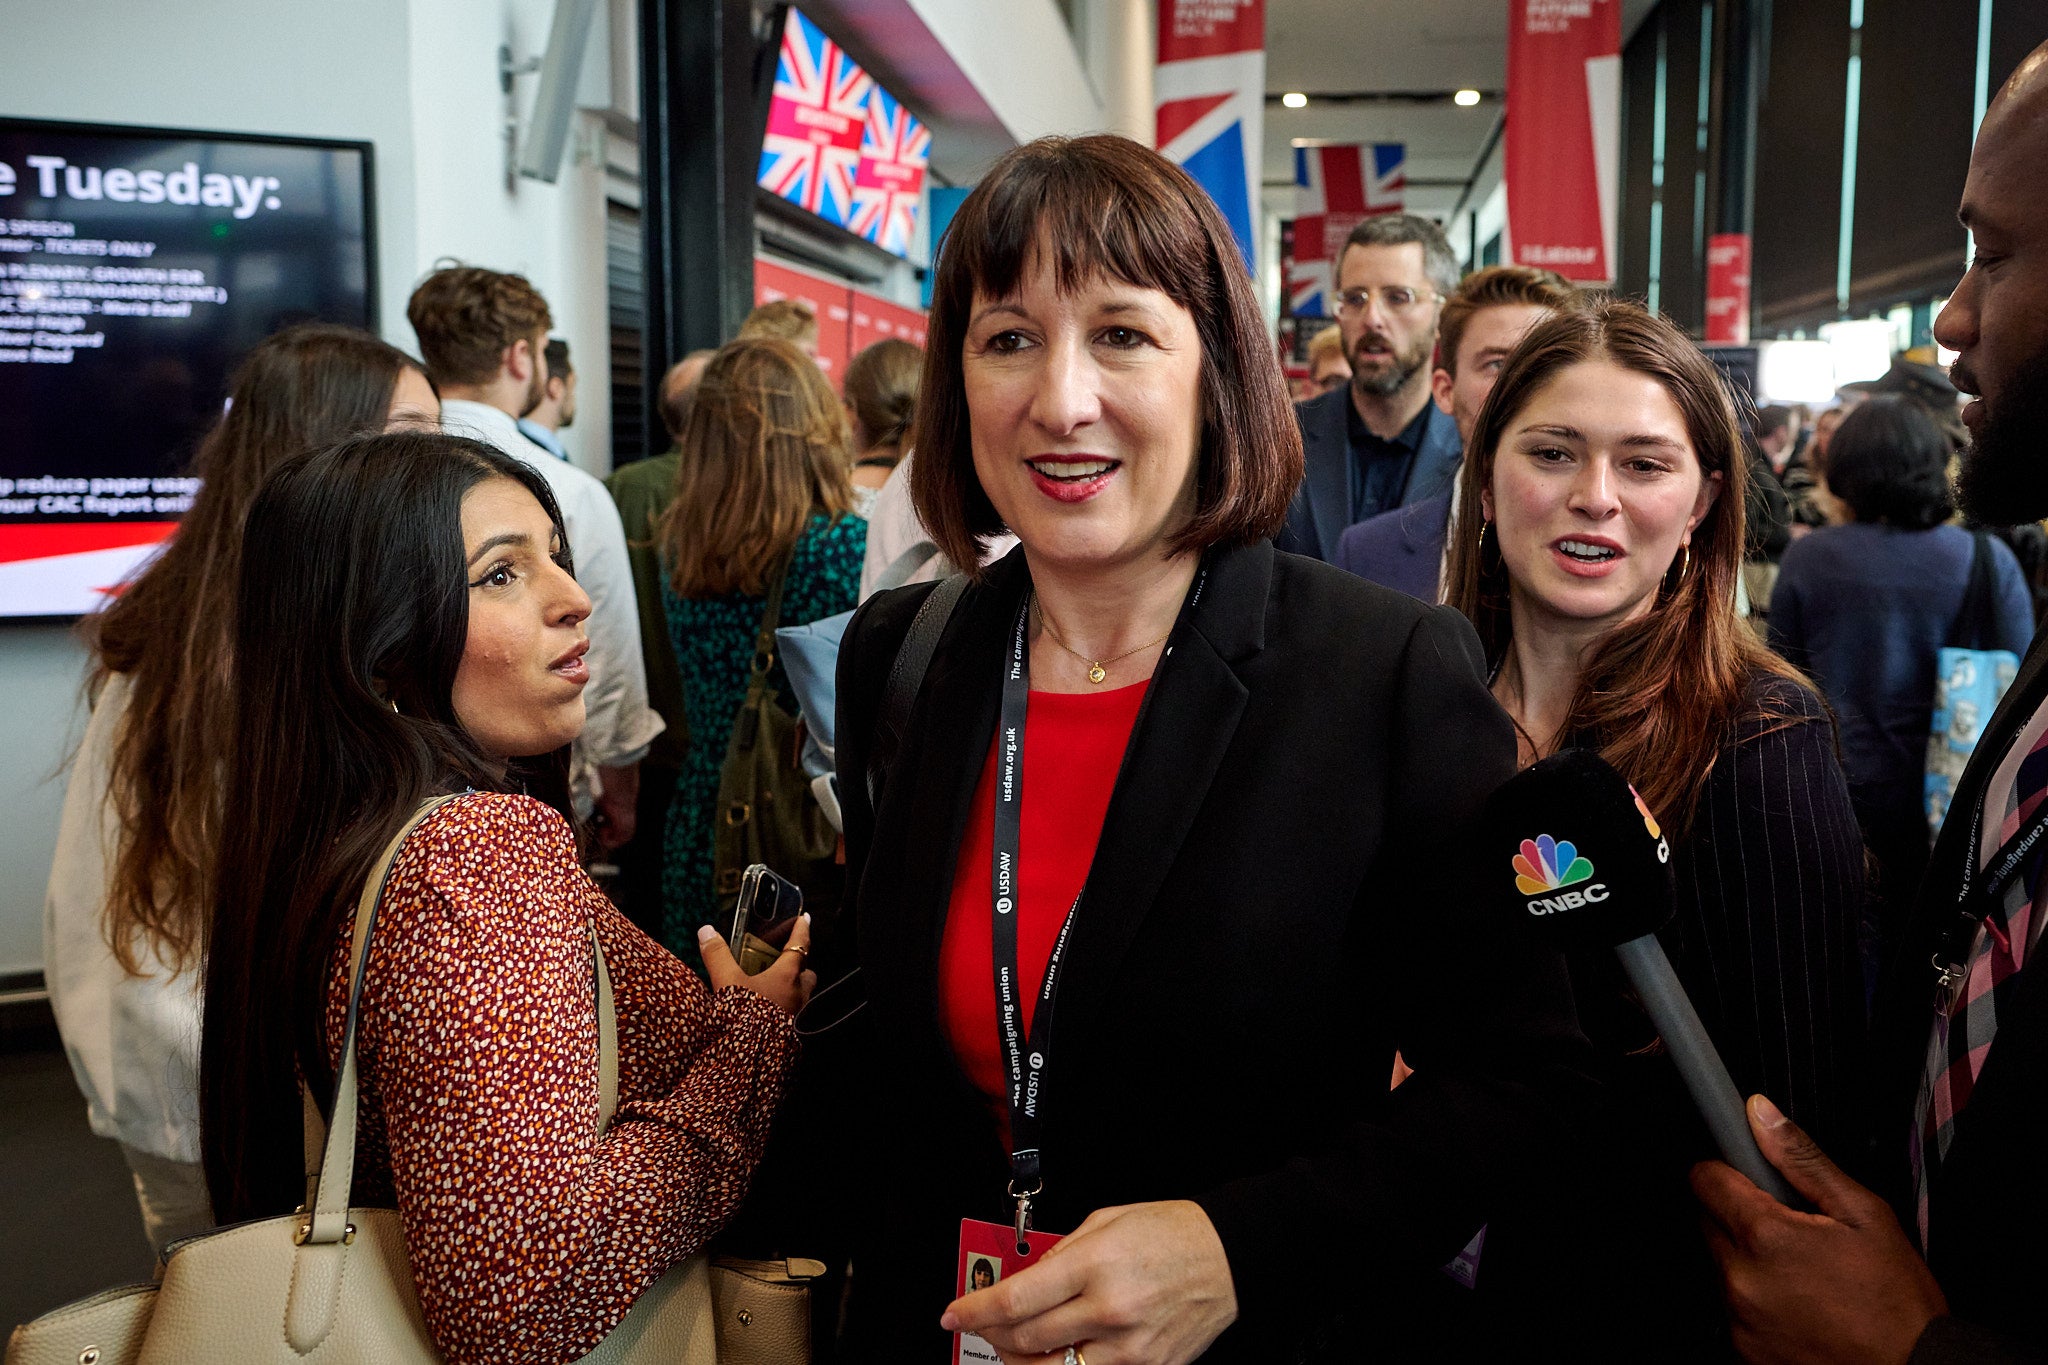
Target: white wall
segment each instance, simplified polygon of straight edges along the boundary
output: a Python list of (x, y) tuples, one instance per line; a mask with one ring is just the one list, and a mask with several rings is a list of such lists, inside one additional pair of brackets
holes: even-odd
[(0, 697), (7, 698), (4, 727), (0, 727), (0, 975), (41, 970), (41, 903), (52, 857), (64, 787), (64, 767), (83, 734), (85, 717), (79, 698), (85, 675), (86, 653), (68, 627), (46, 625), (0, 626)]
[(1091, 84), (1067, 26), (1052, 0), (1012, 0), (995, 7), (982, 0), (909, 0), (918, 15), (1018, 144), (1047, 134), (1071, 134), (1096, 131), (1105, 127), (1104, 103)]
[[(523, 274), (549, 299), (555, 334), (568, 339), (584, 402), (565, 442), (582, 466), (602, 475), (610, 470), (609, 335), (606, 314), (602, 120), (580, 111), (555, 184), (507, 175), (507, 117), (514, 114), (522, 137), (527, 128), (538, 76), (519, 76), (510, 99), (500, 92), (498, 47), (510, 44), (515, 61), (539, 55), (546, 47), (554, 0), (413, 0), (410, 9), (409, 101), (418, 226), (406, 257), (391, 252), (390, 266), (407, 290), (442, 257)], [(400, 312), (386, 327), (409, 348), (416, 343)]]

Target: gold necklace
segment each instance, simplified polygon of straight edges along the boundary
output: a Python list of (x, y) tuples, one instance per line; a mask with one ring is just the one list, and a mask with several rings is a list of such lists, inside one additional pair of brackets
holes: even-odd
[(1049, 616), (1041, 609), (1037, 609), (1039, 619), (1047, 634), (1057, 646), (1087, 666), (1087, 675), (1090, 682), (1099, 685), (1106, 681), (1108, 666), (1143, 651), (1164, 643), (1170, 634), (1105, 660), (1095, 660), (1073, 649), (1061, 639)]

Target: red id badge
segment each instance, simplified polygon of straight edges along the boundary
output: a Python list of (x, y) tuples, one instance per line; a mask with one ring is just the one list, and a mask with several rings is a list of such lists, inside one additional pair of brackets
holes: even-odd
[[(958, 1284), (961, 1297), (992, 1285), (1037, 1263), (1042, 1254), (1061, 1239), (1060, 1235), (1033, 1231), (1025, 1233), (1028, 1251), (1018, 1255), (1013, 1226), (963, 1218), (961, 1224)], [(997, 1351), (974, 1333), (955, 1333), (953, 1365), (1002, 1365)]]

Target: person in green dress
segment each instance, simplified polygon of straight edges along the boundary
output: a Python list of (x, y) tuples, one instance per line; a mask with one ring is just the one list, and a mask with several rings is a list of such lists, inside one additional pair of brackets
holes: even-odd
[[(715, 918), (714, 824), (720, 772), (747, 686), (771, 578), (788, 558), (780, 623), (793, 626), (851, 610), (856, 604), (868, 524), (852, 512), (847, 425), (841, 404), (815, 363), (786, 341), (753, 338), (728, 344), (709, 362), (681, 438), (675, 493), (657, 528), (664, 613), (682, 687), (690, 732), (668, 811), (664, 842), (661, 939), (681, 959), (698, 966), (696, 929)], [(797, 709), (779, 658), (771, 675), (785, 707)]]

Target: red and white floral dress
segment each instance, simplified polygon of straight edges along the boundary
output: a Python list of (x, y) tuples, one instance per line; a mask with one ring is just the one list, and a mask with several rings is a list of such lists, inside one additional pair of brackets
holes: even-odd
[[(358, 1027), (359, 1117), (354, 1202), (399, 1209), (427, 1326), (448, 1361), (563, 1363), (584, 1356), (621, 1322), (641, 1291), (716, 1233), (740, 1205), (798, 1050), (792, 1021), (769, 1001), (735, 986), (714, 995), (692, 971), (630, 924), (580, 869), (569, 825), (553, 809), (526, 797), (480, 793), (444, 804), (419, 826), (399, 853), (376, 921)], [(590, 928), (594, 920), (613, 982), (619, 1037), (619, 1109), (600, 1141), (597, 1027)], [(324, 1028), (337, 1062), (347, 1006), (348, 922), (331, 958)]]

